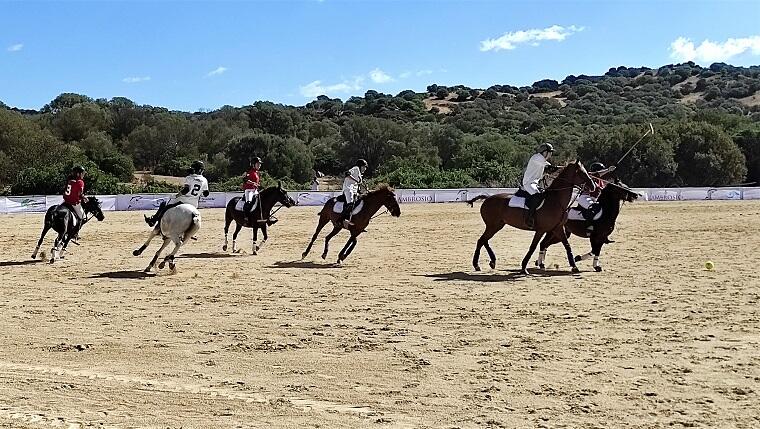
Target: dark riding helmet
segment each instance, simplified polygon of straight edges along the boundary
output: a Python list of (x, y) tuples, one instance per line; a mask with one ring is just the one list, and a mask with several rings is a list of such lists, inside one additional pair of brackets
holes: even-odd
[(589, 168), (588, 172), (598, 172), (603, 170), (606, 168), (604, 164), (600, 162), (593, 162)]
[(199, 160), (195, 160), (191, 165), (192, 170), (197, 173), (198, 173), (204, 170), (204, 166), (205, 167), (203, 162)]
[(261, 158), (257, 156), (251, 159), (251, 165), (253, 165), (257, 163), (261, 164), (262, 162)]
[(545, 144), (542, 144), (537, 148), (536, 153), (542, 153), (546, 151), (554, 153), (554, 148), (552, 144), (548, 143), (543, 143)]
[(72, 167), (72, 173), (76, 174), (81, 173), (85, 173), (85, 169), (80, 165), (79, 165)]
[(358, 159), (356, 163), (357, 166), (362, 167), (366, 167), (368, 165), (366, 160), (362, 159)]

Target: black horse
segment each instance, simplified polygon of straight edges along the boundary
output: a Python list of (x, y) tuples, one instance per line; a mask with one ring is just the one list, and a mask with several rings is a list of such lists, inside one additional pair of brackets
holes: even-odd
[[(76, 216), (66, 204), (52, 206), (47, 210), (41, 235), (31, 259), (36, 259), (37, 255), (45, 236), (51, 228), (58, 233), (54, 246), (51, 251), (51, 256), (50, 263), (55, 262), (57, 255), (64, 259), (64, 253), (69, 242), (77, 231), (74, 223)], [(79, 227), (79, 231), (93, 216), (99, 221), (104, 221), (104, 215), (101, 208), (101, 204), (96, 197), (88, 197), (87, 202), (81, 204), (86, 216)]]
[[(228, 202), (225, 213), (225, 225), (224, 229), (225, 237), (223, 248), (225, 252), (228, 247), (228, 235), (229, 227), (233, 220), (236, 222), (236, 228), (233, 234), (233, 241), (232, 252), (238, 252), (236, 241), (237, 236), (243, 227), (253, 228), (252, 249), (254, 256), (264, 244), (268, 238), (267, 231), (267, 226), (277, 222), (271, 218), (273, 217), (271, 212), (276, 202), (287, 208), (293, 207), (296, 203), (282, 187), (280, 182), (276, 187), (270, 187), (260, 192), (258, 198), (258, 204), (253, 210), (252, 217), (248, 213), (235, 208), (242, 197), (235, 197)], [(262, 229), (263, 239), (261, 243), (257, 245), (258, 229)]]
[[(575, 263), (593, 257), (593, 269), (599, 273), (602, 269), (599, 258), (603, 244), (612, 243), (609, 238), (615, 228), (616, 221), (620, 212), (622, 203), (635, 201), (639, 195), (627, 187), (621, 182), (617, 181), (608, 183), (601, 191), (598, 201), (601, 207), (601, 216), (596, 220), (591, 221), (576, 219), (569, 219), (564, 225), (559, 227), (554, 231), (547, 234), (540, 244), (540, 253), (535, 265), (544, 270), (544, 260), (548, 247), (561, 241), (567, 243), (567, 239), (572, 235), (589, 238), (591, 246), (591, 252), (581, 255), (575, 256)], [(565, 244), (567, 249), (569, 244)]]

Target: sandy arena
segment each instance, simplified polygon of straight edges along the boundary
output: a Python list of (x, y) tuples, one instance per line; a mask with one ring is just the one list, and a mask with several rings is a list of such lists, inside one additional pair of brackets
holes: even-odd
[[(561, 268), (523, 278), (515, 273), (532, 235), (506, 227), (491, 242), (498, 258), (496, 271), (487, 268), (487, 254), (482, 255), (483, 272), (473, 273), (470, 260), (483, 225), (477, 209), (458, 204), (403, 205), (399, 220), (386, 215), (374, 220), (349, 259), (340, 268), (331, 264), (347, 238), (345, 231), (333, 240), (327, 263), (319, 258), (324, 240), (320, 239), (306, 261), (298, 261), (315, 227), (317, 207), (284, 208), (259, 256), (223, 254), (223, 210), (204, 210), (199, 240), (183, 247), (176, 274), (141, 275), (159, 244), (157, 239), (140, 258), (130, 255), (149, 233), (140, 212), (106, 212), (106, 221), (87, 224), (80, 246), (71, 245), (66, 258), (53, 265), (29, 261), (42, 224), (42, 215), (0, 216), (1, 257), (0, 427), (257, 427), (425, 427), (434, 428), (511, 427), (626, 428), (685, 427), (760, 428), (760, 282), (758, 270), (760, 202), (636, 203), (624, 206), (612, 243), (602, 253), (603, 273), (594, 273), (590, 261), (581, 262), (581, 275), (570, 275), (561, 244), (550, 249), (547, 264)], [(576, 254), (588, 252), (587, 240), (571, 239)], [(250, 253), (250, 229), (242, 231), (239, 246)], [(42, 246), (49, 258), (53, 233)], [(715, 262), (714, 272), (703, 268), (707, 259)]]

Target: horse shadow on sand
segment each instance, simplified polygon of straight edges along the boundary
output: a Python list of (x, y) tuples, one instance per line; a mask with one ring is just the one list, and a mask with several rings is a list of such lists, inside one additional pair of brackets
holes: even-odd
[(317, 269), (322, 269), (339, 268), (340, 265), (333, 263), (321, 263), (323, 264), (307, 261), (302, 261), (278, 261), (267, 267), (268, 268), (273, 268), (277, 269), (290, 268)]
[(226, 258), (237, 257), (242, 254), (225, 253), (207, 252), (201, 252), (199, 253), (184, 253), (177, 256), (177, 258), (194, 259), (211, 259)]
[(44, 262), (43, 260), (37, 259), (33, 259), (35, 260), (13, 261), (0, 261), (0, 267), (21, 266), (30, 265)]
[(147, 278), (156, 277), (156, 273), (147, 273), (143, 271), (135, 271), (126, 270), (122, 271), (118, 271), (106, 272), (92, 275), (88, 278), (97, 278), (101, 279), (105, 278), (110, 279), (142, 279)]
[(525, 275), (518, 269), (487, 273), (469, 273), (460, 271), (456, 272), (432, 274), (426, 274), (422, 277), (432, 278), (435, 281), (460, 281), (483, 282), (504, 282), (521, 280), (533, 277), (569, 277), (578, 276), (579, 273), (572, 273), (571, 271), (553, 270), (528, 269), (529, 274)]

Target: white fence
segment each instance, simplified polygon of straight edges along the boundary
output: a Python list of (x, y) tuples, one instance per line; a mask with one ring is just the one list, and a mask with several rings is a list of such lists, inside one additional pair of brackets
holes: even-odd
[[(736, 188), (657, 188), (635, 189), (645, 201), (719, 200), (760, 200), (760, 187), (738, 187)], [(500, 193), (514, 193), (516, 188), (469, 188), (467, 189), (397, 189), (396, 194), (400, 203), (429, 203), (462, 202), (479, 195), (490, 195)], [(101, 195), (97, 196), (102, 202), (102, 208), (107, 211), (140, 210), (155, 210), (161, 202), (170, 199), (174, 194), (135, 194), (133, 195)], [(0, 196), (0, 214), (45, 212), (48, 207), (62, 202), (62, 196), (16, 196), (4, 197)], [(339, 195), (339, 192), (295, 191), (289, 193), (298, 205), (311, 206), (324, 204), (329, 198)], [(223, 208), (231, 198), (242, 195), (238, 192), (223, 193), (218, 192), (201, 199), (200, 208)]]

